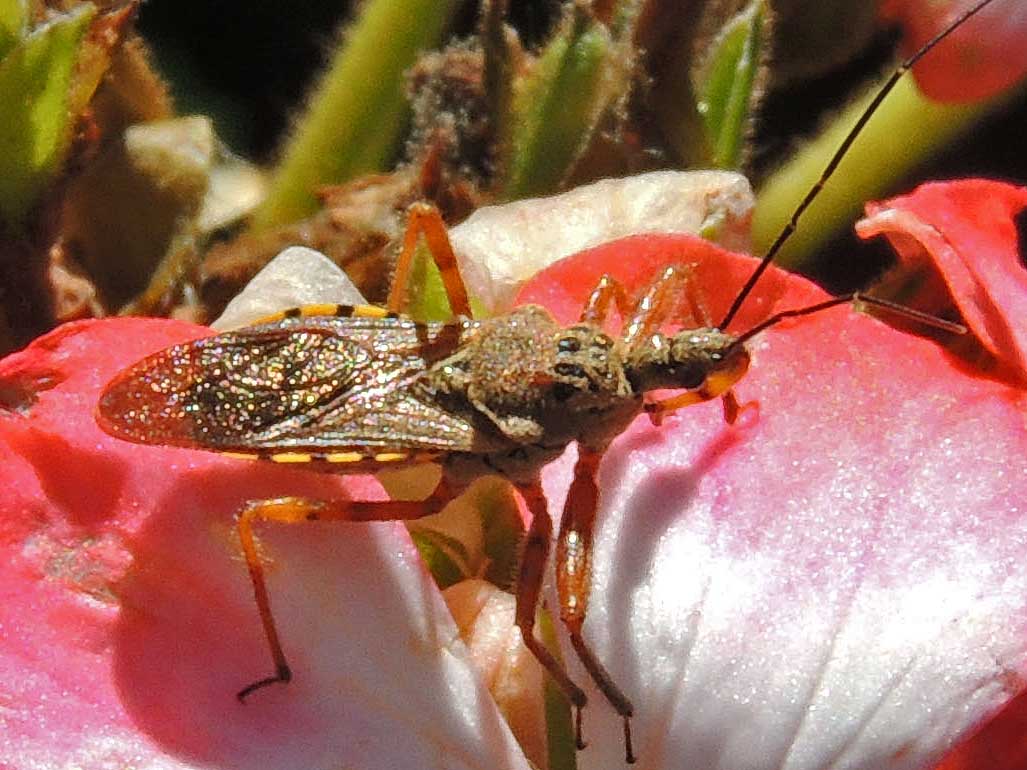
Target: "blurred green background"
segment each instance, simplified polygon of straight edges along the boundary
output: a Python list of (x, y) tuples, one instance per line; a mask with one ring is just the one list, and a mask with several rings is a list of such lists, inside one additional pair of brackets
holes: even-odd
[[(219, 132), (234, 151), (259, 162), (271, 162), (291, 118), (300, 111), (307, 91), (332, 50), (342, 25), (355, 10), (352, 2), (297, 2), (286, 5), (265, 1), (148, 0), (139, 11), (139, 30), (151, 45), (157, 66), (169, 79), (180, 113), (201, 112), (213, 115)], [(824, 117), (870, 77), (889, 68), (898, 32), (876, 34), (851, 60), (825, 74), (772, 88), (759, 116), (749, 174), (755, 185), (824, 121)], [(1021, 183), (1027, 180), (1027, 155), (1023, 143), (1023, 128), (1027, 123), (1027, 102), (1022, 93), (1009, 107), (945, 151), (916, 175), (916, 179), (939, 179), (969, 175), (999, 178)], [(839, 253), (860, 248), (860, 259), (831, 259), (829, 270), (815, 276), (830, 288), (841, 289), (859, 284), (876, 273), (889, 257), (885, 244), (864, 244), (845, 232), (827, 247)], [(528, 47), (542, 43), (561, 10), (557, 0), (513, 0), (508, 17)], [(478, 14), (477, 3), (467, 2), (456, 20), (456, 36), (472, 35)], [(779, 41), (777, 56), (788, 42)]]

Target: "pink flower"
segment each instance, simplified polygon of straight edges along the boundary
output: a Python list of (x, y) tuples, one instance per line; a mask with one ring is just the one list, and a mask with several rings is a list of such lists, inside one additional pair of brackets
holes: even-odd
[[(602, 509), (587, 637), (636, 705), (635, 735), (641, 768), (926, 768), (1020, 692), (1027, 658), (1027, 444), (1023, 389), (976, 373), (940, 348), (843, 307), (780, 325), (752, 341), (753, 369), (737, 388), (740, 401), (758, 404), (731, 427), (716, 403), (688, 408), (656, 428), (641, 418), (613, 444), (601, 467)], [(528, 767), (472, 666), (445, 607), (400, 524), (330, 524), (263, 528), (273, 602), (296, 678), (239, 704), (234, 692), (270, 669), (230, 516), (244, 500), (285, 494), (370, 496), (381, 493), (372, 479), (325, 477), (193, 451), (128, 445), (100, 433), (92, 418), (99, 390), (118, 370), (150, 351), (207, 333), (176, 321), (116, 320), (67, 325), (0, 363), (0, 516), (4, 602), (0, 604), (2, 735), (0, 763), (11, 768), (126, 765), (167, 768)], [(698, 262), (696, 282), (713, 318), (721, 316), (753, 262), (688, 237), (649, 235), (617, 241), (557, 263), (525, 286), (521, 300), (542, 302), (568, 322), (599, 275), (610, 271), (634, 289), (666, 264)], [(804, 306), (825, 296), (806, 280), (772, 269), (735, 324), (742, 330), (777, 307)], [(591, 688), (582, 766), (617, 767), (622, 761), (619, 721)], [(548, 468), (544, 480), (554, 512), (561, 507), (572, 464), (567, 456)]]
[(3, 705), (0, 765), (6, 768), (108, 767), (165, 768), (335, 768), (346, 764), (369, 768), (425, 767), (528, 768), (523, 756), (473, 670), (448, 611), (400, 523), (262, 528), (274, 608), (296, 676), (288, 687), (269, 688), (240, 705), (234, 693), (272, 670), (231, 516), (245, 500), (284, 494), (373, 497), (383, 494), (374, 479), (341, 479), (225, 458), (205, 452), (130, 445), (101, 433), (93, 416), (100, 389), (116, 372), (148, 353), (210, 332), (175, 321), (129, 318), (68, 324), (0, 362), (0, 456), (3, 602), (0, 606), (0, 701)]
[[(627, 692), (640, 694), (637, 743), (656, 767), (924, 767), (1022, 688), (1027, 610), (1027, 511), (1023, 506), (1027, 468), (1015, 447), (1024, 445), (1023, 391), (967, 374), (962, 364), (934, 345), (842, 308), (778, 326), (754, 343), (752, 372), (737, 387), (739, 399), (759, 404), (758, 413), (734, 428), (725, 424), (718, 404), (690, 408), (658, 430), (640, 420), (614, 445), (602, 464), (603, 520), (589, 634)], [(700, 259), (698, 283), (715, 319), (723, 313), (752, 263), (682, 236), (642, 236), (572, 257), (541, 273), (520, 299), (543, 302), (570, 321), (593, 280), (608, 271), (634, 288), (665, 264)], [(779, 309), (814, 304), (826, 296), (805, 280), (778, 272), (761, 289), (763, 302), (780, 296)], [(617, 746), (616, 724), (609, 712), (593, 709), (590, 718), (611, 757)], [(559, 505), (569, 472), (561, 464), (547, 478), (553, 505)], [(736, 323), (741, 331), (769, 312), (757, 298)]]
[(938, 314), (953, 307), (967, 324), (974, 338), (992, 359), (991, 373), (1023, 385), (1027, 384), (1027, 328), (1022, 321), (1027, 317), (1027, 275), (1018, 252), (1018, 237), (1014, 217), (1027, 206), (1027, 189), (988, 180), (971, 179), (922, 185), (909, 195), (867, 205), (867, 217), (856, 224), (857, 233), (864, 238), (885, 234), (893, 244), (905, 273), (922, 273), (926, 278), (913, 300), (919, 309)]

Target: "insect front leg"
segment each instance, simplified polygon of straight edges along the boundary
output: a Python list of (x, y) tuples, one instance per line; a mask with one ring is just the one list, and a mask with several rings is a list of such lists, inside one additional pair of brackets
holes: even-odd
[(536, 639), (533, 632), (541, 587), (552, 535), (552, 524), (547, 503), (539, 481), (526, 485), (520, 485), (519, 490), (532, 515), (532, 522), (526, 537), (516, 589), (516, 624), (520, 629), (525, 644), (540, 663), (544, 666), (576, 710), (575, 727), (577, 748), (581, 749), (585, 747), (582, 735), (582, 710), (588, 701), (585, 693), (570, 678), (563, 667), (542, 643)]
[(417, 246), (422, 235), (432, 257), (440, 272), (452, 313), (456, 316), (473, 317), (466, 287), (459, 270), (445, 224), (438, 210), (430, 204), (416, 203), (409, 207), (407, 225), (404, 235), (402, 251), (397, 259), (392, 285), (387, 302), (388, 311), (400, 313), (405, 305), (410, 274)]
[[(691, 285), (689, 280), (692, 270), (682, 266), (670, 266), (661, 273), (641, 296), (624, 328), (623, 341), (629, 348), (653, 334), (669, 320), (678, 304), (680, 296), (683, 291), (690, 296), (690, 308), (694, 314), (701, 304), (690, 289)], [(705, 313), (704, 309), (698, 312)]]
[(429, 497), (421, 501), (326, 501), (295, 497), (288, 497), (248, 502), (237, 515), (237, 528), (250, 576), (259, 613), (274, 665), (274, 674), (249, 684), (236, 694), (241, 701), (255, 691), (272, 684), (289, 682), (293, 675), (284, 653), (271, 609), (264, 571), (253, 529), (255, 521), (270, 521), (289, 524), (313, 521), (375, 521), (416, 519), (439, 511), (454, 497), (444, 479)]
[(622, 284), (609, 275), (603, 275), (591, 293), (580, 317), (581, 322), (602, 326), (608, 318), (611, 303), (615, 303), (624, 318), (630, 313), (632, 308), (627, 294)]
[(582, 629), (586, 616), (591, 585), (594, 524), (598, 505), (598, 491), (596, 476), (602, 454), (579, 445), (579, 456), (563, 512), (557, 546), (556, 567), (561, 620), (567, 629), (572, 644), (581, 662), (603, 695), (623, 719), (626, 763), (634, 763), (630, 723), (634, 707), (584, 641)]
[[(686, 266), (672, 266), (665, 269), (654, 281), (642, 296), (625, 326), (622, 340), (628, 348), (643, 342), (660, 329), (672, 315), (683, 292), (688, 301), (689, 322), (708, 328), (712, 326), (711, 315), (691, 279), (692, 269)], [(654, 423), (658, 424), (666, 413), (691, 404), (707, 400), (715, 396), (697, 398), (695, 394), (685, 394), (656, 404), (647, 404), (646, 409)], [(715, 394), (723, 397), (725, 421), (733, 425), (738, 417), (749, 405), (740, 405), (733, 392), (729, 390)]]
[(645, 404), (644, 409), (654, 425), (660, 425), (664, 417), (668, 414), (691, 405), (702, 403), (723, 396), (725, 400), (724, 412), (726, 421), (730, 424), (734, 423), (738, 416), (749, 404), (743, 406), (739, 404), (732, 391), (719, 391), (705, 385), (698, 389), (682, 393), (662, 400)]

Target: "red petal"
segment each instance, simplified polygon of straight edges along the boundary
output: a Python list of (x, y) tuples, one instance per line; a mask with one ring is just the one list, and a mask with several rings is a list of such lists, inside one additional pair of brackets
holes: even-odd
[(461, 651), (456, 628), (401, 523), (262, 527), (272, 605), (296, 676), (290, 686), (264, 689), (241, 705), (234, 696), (240, 687), (270, 673), (270, 664), (231, 515), (248, 499), (294, 495), (372, 499), (383, 494), (374, 479), (340, 478), (181, 449), (131, 445), (101, 433), (93, 418), (101, 387), (121, 369), (149, 353), (211, 332), (171, 320), (116, 319), (67, 325), (0, 362), (0, 637), (0, 699), (2, 703), (0, 765), (6, 768), (100, 767), (285, 769), (348, 766), (379, 768), (430, 766), (437, 756), (459, 756), (468, 767), (527, 768), (523, 756)]
[[(1011, 701), (987, 724), (976, 734), (959, 746), (938, 766), (936, 770), (1021, 770), (1027, 766), (1027, 692), (1023, 692)], [(1023, 686), (1019, 683), (1012, 683), (1019, 688)]]
[[(996, 0), (930, 52), (913, 70), (921, 91), (934, 100), (948, 102), (972, 102), (987, 98), (1008, 88), (1022, 79), (1027, 72), (1027, 6), (1019, 0)], [(913, 53), (973, 4), (974, 0), (951, 0), (945, 3), (934, 0), (886, 0), (881, 7), (882, 18), (900, 23), (906, 28), (902, 47), (905, 56)]]
[[(600, 502), (587, 640), (636, 704), (635, 746), (653, 766), (721, 768), (805, 767), (873, 770), (927, 768), (1021, 690), (1027, 656), (1027, 480), (1023, 460), (1027, 445), (1022, 392), (991, 380), (965, 375), (939, 347), (841, 307), (777, 326), (752, 341), (752, 370), (737, 386), (739, 400), (760, 403), (739, 426), (726, 426), (718, 403), (689, 407), (656, 428), (642, 417), (612, 444), (600, 467)], [(632, 288), (670, 262), (712, 259), (699, 273), (730, 276), (723, 283), (704, 286), (712, 305), (728, 302), (754, 262), (703, 247), (691, 252), (681, 238), (652, 236), (626, 240), (577, 255), (540, 274), (521, 297), (551, 297), (561, 318), (575, 318), (583, 292), (577, 287), (608, 271)], [(617, 718), (599, 705), (588, 712), (590, 762), (610, 766), (621, 752)], [(786, 283), (781, 309), (825, 296), (802, 279), (772, 273), (767, 284)], [(548, 467), (544, 479), (552, 508), (560, 510), (571, 470), (566, 462)], [(753, 304), (767, 307), (770, 297), (757, 296)]]
[[(881, 203), (867, 203), (868, 217), (856, 224), (857, 233), (864, 238), (886, 233), (908, 272), (915, 272), (927, 264), (938, 274), (964, 321), (983, 346), (1021, 383), (1027, 382), (1027, 277), (1018, 250), (1018, 235), (1013, 217), (1027, 206), (1027, 189), (989, 180), (960, 180), (951, 182), (925, 184), (910, 194)], [(942, 307), (920, 304), (926, 310), (937, 313)]]

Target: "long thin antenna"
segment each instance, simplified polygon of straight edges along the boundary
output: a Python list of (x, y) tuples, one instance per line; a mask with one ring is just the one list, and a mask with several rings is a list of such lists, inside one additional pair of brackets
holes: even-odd
[(799, 219), (835, 171), (853, 143), (870, 119), (901, 77), (938, 43), (994, 0), (979, 0), (975, 5), (964, 12), (911, 56), (901, 63), (878, 92), (868, 107), (855, 123), (837, 149), (817, 181), (810, 189), (737, 296), (718, 328), (725, 329), (735, 316), (742, 305), (784, 244), (795, 230)]
[(892, 301), (856, 292), (851, 294), (833, 297), (822, 302), (800, 308), (782, 311), (771, 316), (740, 335), (734, 341), (734, 345), (740, 345), (770, 327), (786, 319), (807, 316), (842, 304), (851, 303), (858, 309), (862, 305), (870, 305), (892, 313), (898, 316), (935, 328), (955, 334), (967, 334), (967, 328), (961, 324), (952, 322)]

